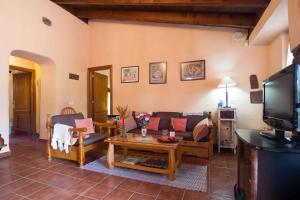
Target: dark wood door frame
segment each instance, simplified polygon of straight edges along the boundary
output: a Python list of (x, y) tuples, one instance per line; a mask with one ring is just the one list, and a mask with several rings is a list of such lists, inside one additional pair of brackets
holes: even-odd
[(31, 95), (30, 109), (30, 119), (31, 135), (35, 136), (37, 134), (36, 131), (36, 104), (37, 100), (36, 97), (36, 72), (34, 69), (30, 69), (17, 66), (11, 65), (9, 67), (10, 70), (17, 70), (21, 71), (28, 72), (31, 74), (30, 95)]
[(101, 66), (88, 68), (87, 79), (88, 82), (87, 87), (87, 93), (88, 91), (87, 98), (88, 117), (92, 117), (92, 112), (93, 114), (92, 107), (93, 107), (92, 104), (91, 100), (92, 100), (92, 80), (92, 73), (95, 73), (93, 72), (101, 70), (105, 70), (109, 69), (109, 73), (110, 91), (110, 114), (114, 113), (113, 112), (113, 78), (112, 65), (104, 65), (106, 66)]

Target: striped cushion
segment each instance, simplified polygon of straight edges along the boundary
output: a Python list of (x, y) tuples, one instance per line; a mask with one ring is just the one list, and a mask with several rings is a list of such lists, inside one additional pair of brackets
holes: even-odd
[[(125, 130), (126, 133), (131, 130), (137, 128), (137, 125), (133, 117), (131, 116), (130, 116), (124, 120)], [(119, 132), (121, 133), (122, 125), (121, 127), (122, 123), (120, 119), (117, 123), (118, 125)]]
[(207, 125), (205, 124), (203, 124), (199, 122), (194, 128), (193, 133), (193, 135), (194, 141), (198, 142), (202, 139), (206, 137), (209, 133), (209, 130)]

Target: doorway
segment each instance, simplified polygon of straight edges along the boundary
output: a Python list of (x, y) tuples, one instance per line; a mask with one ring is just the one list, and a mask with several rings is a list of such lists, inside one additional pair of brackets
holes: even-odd
[(10, 65), (9, 69), (9, 73), (10, 101), (10, 135), (15, 136), (36, 136), (36, 117), (35, 113), (36, 109), (36, 97), (35, 99), (36, 89), (35, 85), (36, 79), (36, 75), (35, 70), (21, 67), (17, 66)]
[(112, 80), (112, 66), (110, 65), (106, 65), (108, 66), (104, 66), (89, 68), (88, 71), (88, 116), (92, 118), (93, 118), (94, 121), (101, 122), (106, 122), (108, 118), (108, 116), (112, 114), (113, 110)]

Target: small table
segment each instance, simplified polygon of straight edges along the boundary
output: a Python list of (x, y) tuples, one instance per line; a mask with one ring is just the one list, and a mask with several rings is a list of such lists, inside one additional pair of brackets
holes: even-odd
[[(119, 135), (108, 138), (104, 142), (108, 143), (108, 147), (107, 158), (108, 166), (111, 170), (115, 166), (122, 167), (139, 170), (150, 172), (165, 174), (169, 174), (168, 175), (169, 180), (173, 181), (175, 178), (175, 173), (176, 167), (180, 164), (181, 158), (181, 152), (179, 149), (179, 142), (175, 143), (164, 143), (158, 142), (156, 138), (152, 136), (142, 137), (141, 135), (137, 134), (128, 133), (127, 137), (122, 137)], [(121, 162), (115, 161), (114, 156), (114, 145), (119, 146), (126, 148), (152, 151), (152, 150), (164, 152), (168, 152), (168, 167), (165, 169), (156, 168), (139, 165), (133, 165)]]

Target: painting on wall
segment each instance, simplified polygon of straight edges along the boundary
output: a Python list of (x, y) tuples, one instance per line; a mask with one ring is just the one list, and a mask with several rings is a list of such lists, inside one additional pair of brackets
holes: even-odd
[(196, 60), (198, 61), (193, 61), (185, 62), (181, 63), (181, 81), (201, 80), (205, 80), (205, 60)]
[(167, 62), (154, 62), (149, 64), (149, 83), (152, 84), (165, 84), (167, 81)]
[(130, 83), (139, 82), (139, 66), (132, 66), (128, 67), (121, 67), (121, 83)]

